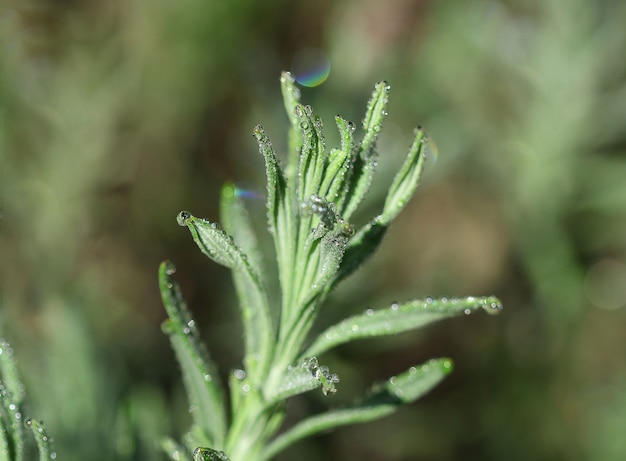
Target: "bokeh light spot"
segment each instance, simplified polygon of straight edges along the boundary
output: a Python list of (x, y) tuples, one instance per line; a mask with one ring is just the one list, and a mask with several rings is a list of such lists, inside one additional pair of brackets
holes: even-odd
[(330, 71), (330, 62), (325, 52), (316, 48), (305, 48), (296, 53), (292, 60), (292, 71), (297, 82), (303, 86), (312, 87), (320, 85), (328, 78)]

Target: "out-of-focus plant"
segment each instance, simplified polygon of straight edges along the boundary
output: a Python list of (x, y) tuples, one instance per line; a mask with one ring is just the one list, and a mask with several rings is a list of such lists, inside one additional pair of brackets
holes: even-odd
[(195, 242), (210, 259), (232, 270), (244, 327), (245, 353), (243, 368), (232, 372), (229, 379), (230, 413), (215, 365), (209, 356), (177, 285), (171, 277), (176, 270), (170, 261), (162, 263), (159, 272), (160, 290), (169, 317), (163, 325), (180, 362), (193, 416), (193, 425), (182, 445), (169, 438), (162, 444), (173, 460), (203, 460), (266, 461), (299, 440), (339, 426), (370, 421), (391, 414), (399, 405), (413, 402), (441, 381), (453, 368), (449, 358), (434, 359), (406, 371), (372, 388), (371, 393), (353, 406), (331, 410), (308, 418), (276, 436), (286, 414), (286, 399), (319, 387), (326, 396), (337, 392), (339, 377), (317, 358), (334, 347), (354, 340), (395, 334), (422, 327), (438, 320), (483, 309), (496, 314), (502, 306), (496, 297), (427, 299), (398, 303), (348, 318), (323, 332), (306, 347), (305, 342), (322, 304), (331, 290), (370, 256), (380, 244), (389, 225), (415, 192), (426, 157), (433, 154), (424, 130), (417, 129), (408, 155), (390, 186), (381, 212), (358, 230), (349, 221), (367, 194), (378, 162), (376, 143), (386, 112), (389, 88), (385, 81), (377, 84), (368, 105), (363, 124), (364, 135), (359, 143), (354, 140), (355, 126), (338, 115), (335, 119), (341, 139), (340, 147), (327, 151), (323, 135), (321, 119), (300, 102), (299, 92), (290, 74), (284, 73), (281, 79), (285, 107), (290, 120), (289, 151), (286, 168), (282, 168), (262, 127), (255, 127), (254, 136), (265, 160), (267, 179), (267, 208), (268, 228), (274, 240), (280, 290), (279, 309), (272, 309), (266, 286), (264, 267), (253, 228), (235, 187), (228, 183), (221, 191), (221, 225), (181, 211), (177, 222), (189, 229)]
[(12, 350), (8, 342), (0, 338), (0, 461), (22, 461), (34, 459), (31, 453), (35, 448), (29, 444), (30, 438), (26, 435), (27, 430), (31, 432), (34, 438), (34, 444), (39, 454), (39, 461), (48, 461), (56, 458), (56, 453), (51, 450), (49, 438), (42, 422), (24, 417), (24, 401), (25, 395), (24, 388), (18, 377)]

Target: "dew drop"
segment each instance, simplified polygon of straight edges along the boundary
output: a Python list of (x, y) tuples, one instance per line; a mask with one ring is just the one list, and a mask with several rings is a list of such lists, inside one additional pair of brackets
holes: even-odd
[(353, 324), (351, 327), (351, 331), (353, 332), (357, 332), (359, 330), (359, 326), (357, 324)]
[(430, 305), (431, 304), (433, 303), (433, 298), (431, 297), (426, 297), (425, 302)]
[(370, 308), (366, 310), (366, 315), (368, 316), (372, 316), (374, 314), (374, 310)]
[(166, 264), (166, 274), (169, 275), (173, 275), (176, 271), (176, 269), (175, 264), (168, 260), (165, 264)]
[(314, 374), (317, 371), (319, 364), (317, 357), (309, 357), (311, 358), (306, 358), (303, 363), (303, 366)]
[(399, 303), (394, 301), (395, 302), (392, 302), (390, 306), (391, 310), (396, 311), (399, 309)]
[(206, 382), (210, 382), (212, 381), (212, 377), (211, 375), (207, 373), (206, 375), (205, 373), (203, 377)]
[(472, 309), (467, 308), (464, 310), (464, 314), (466, 315), (470, 315), (472, 311), (470, 310)]
[(240, 369), (236, 369), (233, 371), (233, 375), (236, 379), (241, 380), (245, 379), (246, 375), (246, 373), (244, 370)]
[(248, 384), (243, 384), (242, 387), (242, 392), (245, 394), (249, 393), (251, 389), (250, 385)]
[(181, 211), (177, 216), (177, 221), (178, 225), (184, 227), (187, 225), (187, 221), (192, 217), (191, 213), (190, 213), (186, 211)]
[(503, 308), (503, 307), (499, 300), (495, 299), (491, 298), (493, 299), (484, 299), (481, 304), (481, 307), (489, 314), (494, 315), (499, 313)]

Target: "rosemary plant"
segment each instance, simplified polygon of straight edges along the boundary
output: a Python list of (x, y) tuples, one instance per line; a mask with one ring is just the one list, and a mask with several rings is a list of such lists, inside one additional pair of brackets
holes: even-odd
[(179, 225), (187, 227), (201, 251), (214, 261), (231, 269), (239, 301), (244, 330), (245, 352), (242, 369), (231, 372), (228, 384), (229, 399), (184, 301), (171, 275), (176, 271), (171, 261), (162, 263), (158, 272), (162, 297), (169, 318), (163, 323), (180, 363), (192, 411), (193, 425), (182, 443), (167, 438), (162, 445), (173, 461), (268, 461), (285, 448), (306, 437), (343, 425), (366, 422), (391, 414), (400, 405), (413, 402), (440, 382), (453, 368), (449, 358), (432, 359), (373, 387), (371, 393), (349, 408), (333, 409), (310, 417), (277, 435), (285, 416), (287, 399), (319, 387), (326, 396), (336, 392), (339, 376), (320, 363), (319, 357), (334, 347), (357, 339), (391, 335), (425, 326), (434, 321), (479, 310), (496, 313), (502, 308), (499, 299), (492, 297), (413, 300), (350, 317), (323, 332), (307, 346), (306, 340), (322, 305), (331, 290), (365, 261), (377, 249), (388, 227), (414, 194), (430, 147), (424, 130), (417, 128), (409, 153), (389, 188), (381, 213), (357, 230), (350, 220), (367, 194), (378, 162), (376, 143), (386, 111), (389, 87), (384, 81), (376, 85), (366, 110), (361, 141), (355, 141), (355, 126), (339, 116), (335, 117), (341, 140), (340, 147), (326, 150), (320, 117), (314, 115), (310, 107), (301, 104), (299, 92), (290, 73), (282, 73), (281, 82), (285, 107), (290, 121), (288, 155), (283, 169), (262, 126), (254, 128), (254, 136), (265, 161), (267, 181), (266, 199), (268, 228), (274, 240), (281, 302), (276, 312), (270, 305), (254, 231), (244, 207), (232, 184), (223, 187), (221, 195), (221, 226), (183, 211), (177, 217)]

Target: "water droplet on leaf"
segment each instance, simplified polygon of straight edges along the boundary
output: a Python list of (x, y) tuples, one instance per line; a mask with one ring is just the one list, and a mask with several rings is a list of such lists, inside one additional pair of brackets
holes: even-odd
[(184, 227), (187, 225), (187, 221), (192, 217), (191, 213), (190, 213), (186, 211), (181, 211), (177, 216), (177, 221), (178, 225)]

